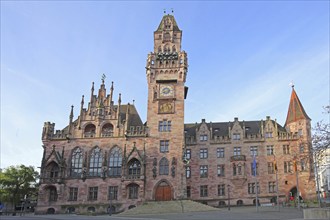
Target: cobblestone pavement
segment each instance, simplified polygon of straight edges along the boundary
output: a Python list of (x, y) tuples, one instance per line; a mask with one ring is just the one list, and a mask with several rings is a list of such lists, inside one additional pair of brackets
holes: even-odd
[(72, 220), (76, 219), (83, 220), (101, 220), (105, 219), (114, 220), (144, 220), (142, 219), (151, 220), (217, 220), (240, 220), (245, 219), (250, 220), (254, 219), (259, 220), (303, 220), (303, 214), (302, 210), (298, 210), (295, 208), (281, 208), (279, 212), (276, 208), (270, 207), (260, 207), (257, 213), (255, 207), (235, 207), (230, 210), (224, 209), (219, 209), (219, 211), (198, 212), (180, 213), (175, 213), (146, 215), (126, 216), (107, 215), (95, 216), (71, 215), (39, 215), (27, 214), (24, 216), (0, 216), (0, 220), (68, 220)]

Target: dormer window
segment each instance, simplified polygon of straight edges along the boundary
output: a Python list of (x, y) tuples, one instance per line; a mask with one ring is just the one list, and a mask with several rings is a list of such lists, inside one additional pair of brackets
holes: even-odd
[(204, 135), (200, 135), (200, 141), (207, 141), (208, 139), (208, 137), (205, 133)]
[(240, 133), (234, 133), (232, 139), (235, 140), (240, 140)]
[(274, 133), (270, 132), (266, 132), (265, 134), (265, 138), (272, 138), (273, 137), (272, 134)]

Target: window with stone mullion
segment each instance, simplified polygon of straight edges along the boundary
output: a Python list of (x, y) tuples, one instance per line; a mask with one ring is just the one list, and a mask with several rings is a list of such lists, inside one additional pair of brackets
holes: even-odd
[(169, 163), (168, 161), (165, 157), (161, 159), (159, 163), (159, 175), (168, 175), (169, 173)]
[(82, 173), (82, 162), (83, 158), (82, 151), (78, 148), (76, 148), (73, 152), (71, 160), (71, 177), (80, 177)]
[(114, 147), (111, 151), (109, 157), (109, 176), (112, 177), (119, 177), (121, 176), (122, 160), (122, 153), (120, 148), (118, 147)]
[(70, 187), (69, 190), (69, 201), (77, 201), (78, 193), (78, 188), (76, 187)]
[(133, 184), (128, 187), (129, 189), (129, 199), (137, 199), (138, 197), (138, 185), (134, 184)]
[(90, 201), (93, 201), (98, 199), (98, 187), (89, 187), (89, 191), (88, 198)]
[(91, 154), (89, 170), (89, 176), (101, 176), (102, 170), (102, 165), (103, 159), (101, 150), (98, 147), (94, 149)]
[(118, 198), (118, 186), (109, 186), (108, 193), (108, 200), (117, 200)]

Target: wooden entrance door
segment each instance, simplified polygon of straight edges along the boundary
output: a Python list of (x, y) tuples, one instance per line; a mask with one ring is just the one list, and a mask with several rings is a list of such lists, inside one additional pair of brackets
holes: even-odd
[(171, 187), (165, 182), (163, 182), (159, 184), (156, 190), (155, 199), (157, 201), (167, 201), (171, 200)]

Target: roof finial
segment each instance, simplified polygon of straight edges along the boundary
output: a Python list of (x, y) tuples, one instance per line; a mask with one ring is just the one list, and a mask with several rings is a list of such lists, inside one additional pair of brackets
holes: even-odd
[(294, 84), (292, 80), (289, 85), (290, 87), (291, 85), (292, 89), (294, 88)]
[(102, 84), (104, 84), (104, 81), (106, 77), (107, 76), (103, 73), (101, 77), (102, 81)]

